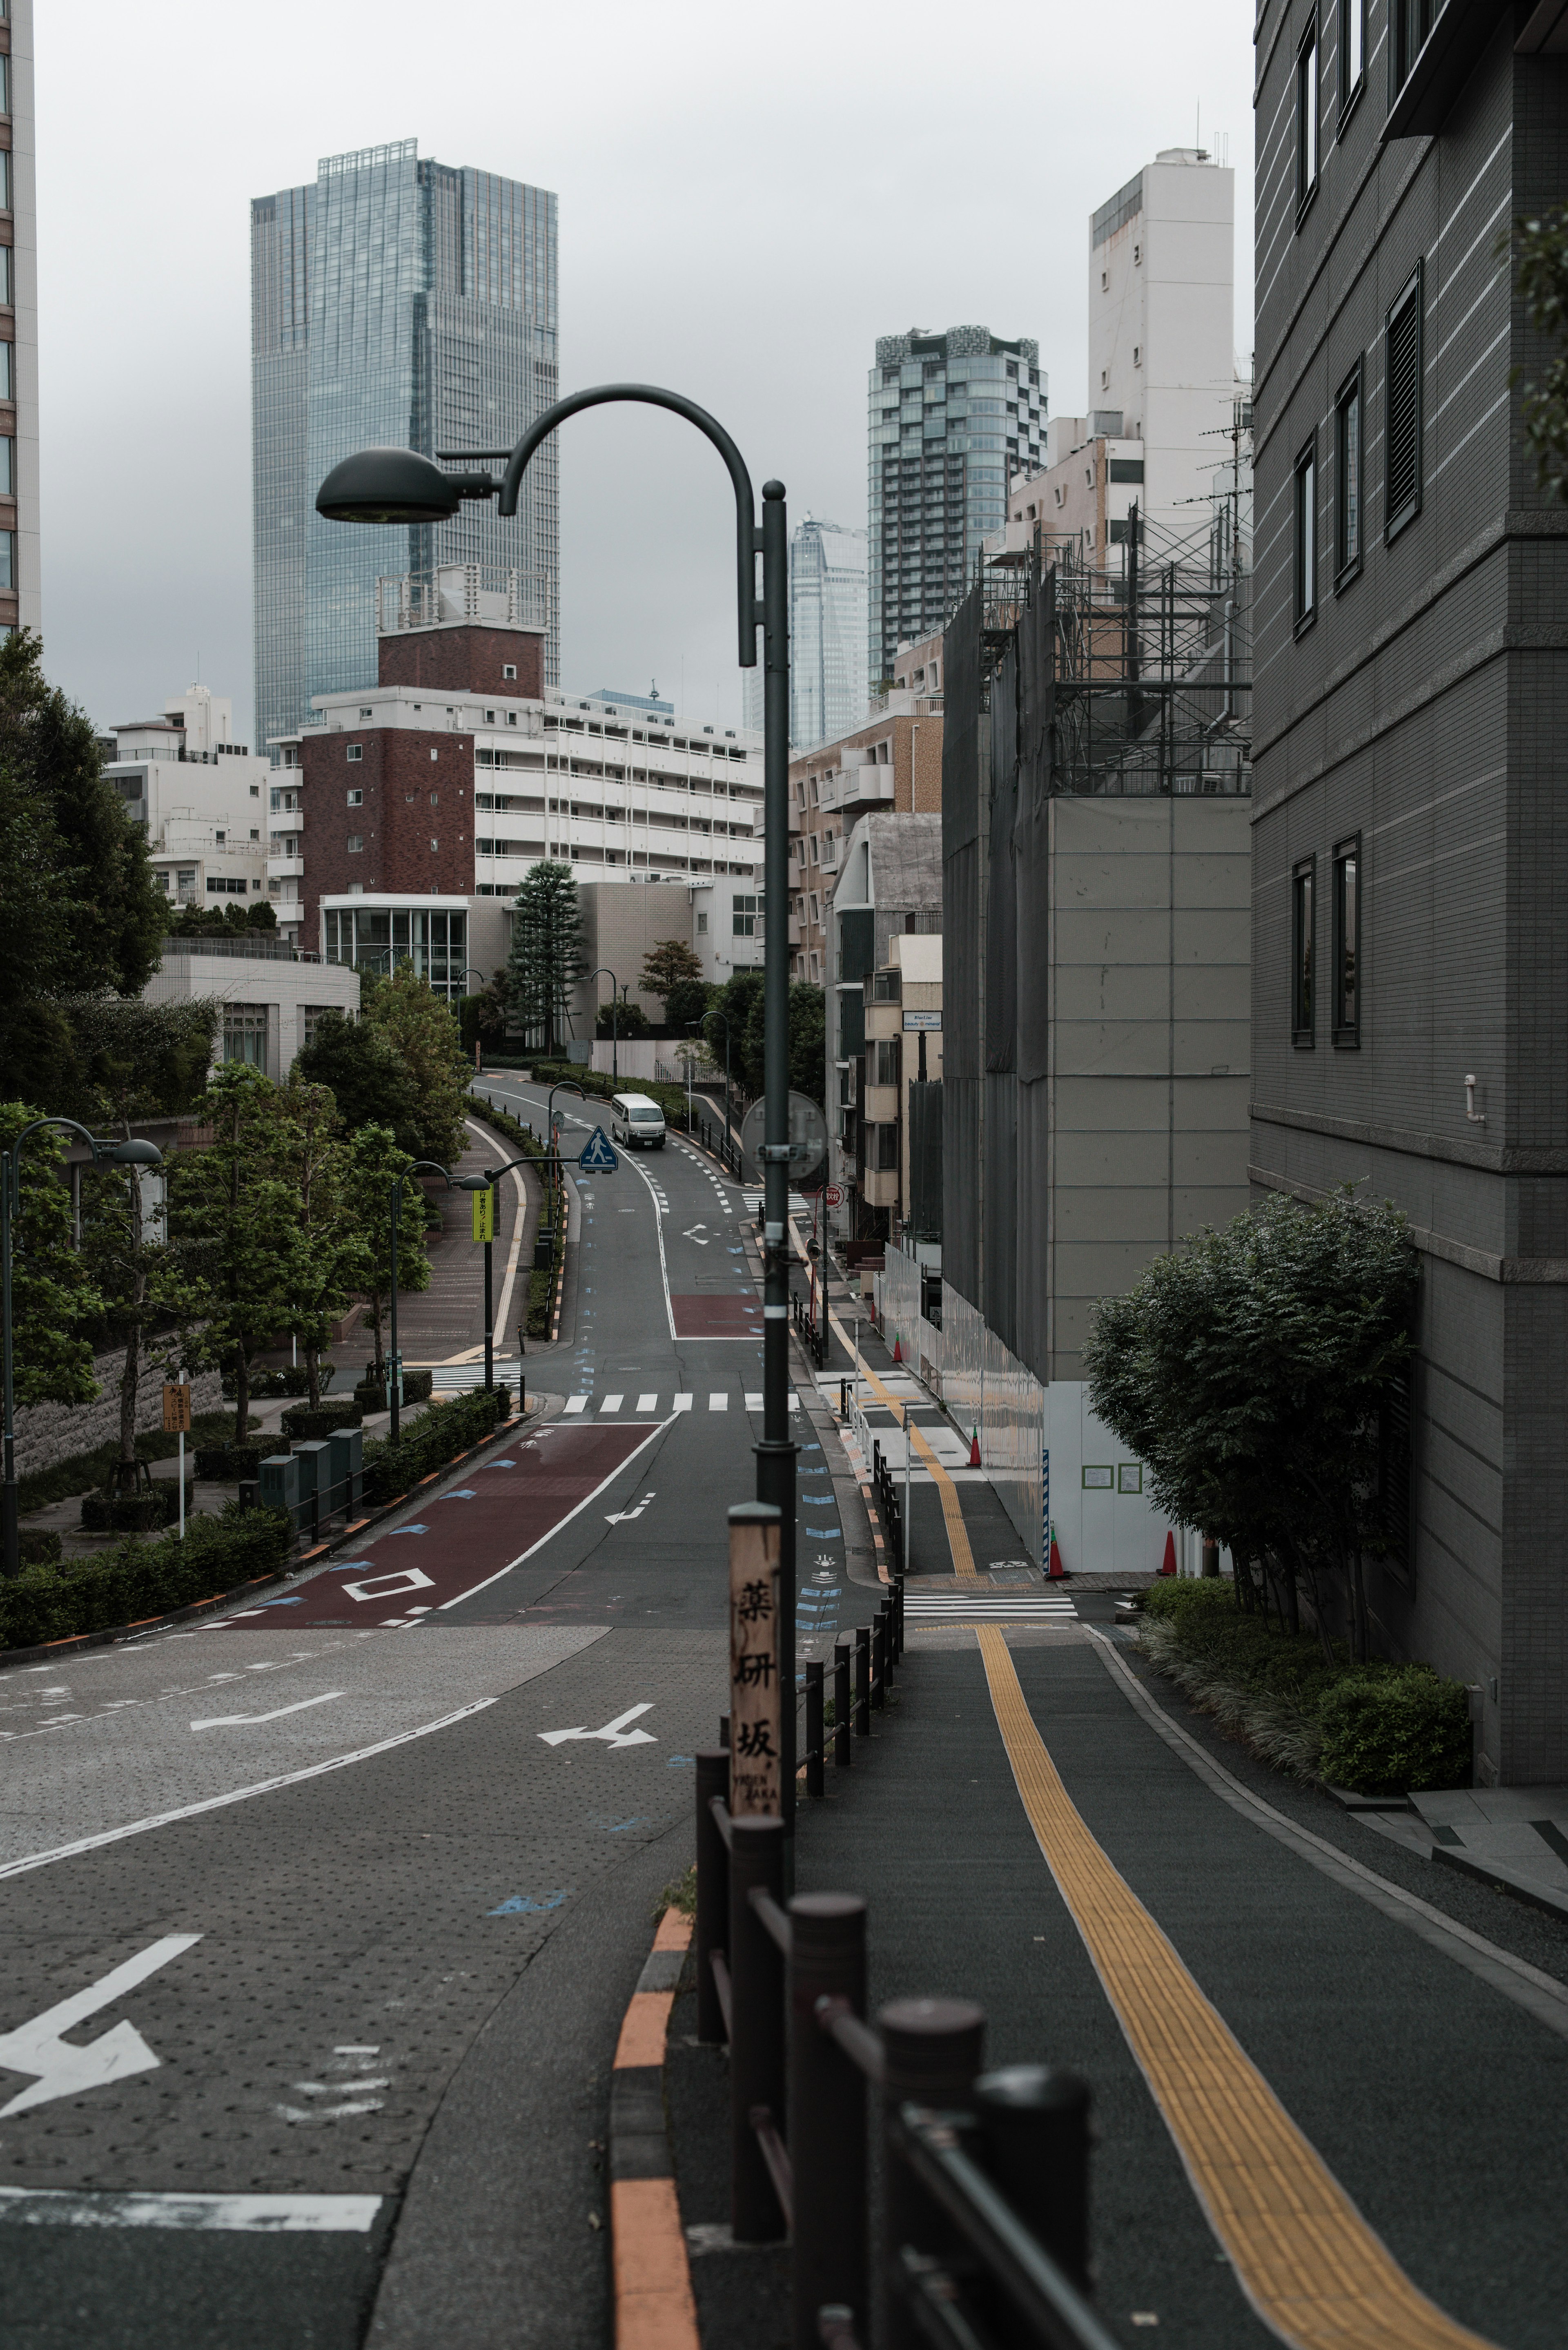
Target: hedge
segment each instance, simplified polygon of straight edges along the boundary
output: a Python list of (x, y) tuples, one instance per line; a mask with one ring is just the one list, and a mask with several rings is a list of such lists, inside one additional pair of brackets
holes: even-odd
[(232, 1502), (219, 1517), (202, 1515), (190, 1518), (183, 1541), (175, 1534), (154, 1542), (134, 1537), (93, 1558), (26, 1567), (16, 1579), (0, 1579), (0, 1649), (28, 1648), (137, 1622), (192, 1604), (283, 1568), (292, 1547), (286, 1513), (268, 1510), (242, 1511)]
[(1194, 1704), (1262, 1758), (1301, 1778), (1378, 1794), (1469, 1784), (1471, 1740), (1467, 1690), (1421, 1664), (1352, 1663), (1340, 1643), (1327, 1659), (1315, 1634), (1289, 1634), (1238, 1609), (1229, 1581), (1178, 1579), (1158, 1584), (1144, 1599), (1141, 1644), (1158, 1670), (1178, 1682)]
[(492, 1390), (479, 1388), (431, 1406), (396, 1442), (373, 1440), (365, 1447), (363, 1497), (368, 1505), (379, 1506), (405, 1495), (421, 1479), (445, 1467), (452, 1459), (480, 1443), (510, 1411), (510, 1389), (503, 1386)]
[[(556, 1227), (552, 1266), (530, 1271), (527, 1294), (526, 1335), (536, 1339), (551, 1336), (553, 1295), (565, 1252), (564, 1228)], [(508, 1113), (477, 1102), (472, 1105), (482, 1118), (537, 1167), (546, 1156), (544, 1144)]]
[(282, 1414), (280, 1423), (283, 1437), (287, 1441), (317, 1440), (327, 1438), (339, 1429), (358, 1427), (363, 1422), (363, 1407), (355, 1399), (345, 1398), (325, 1401), (317, 1410), (306, 1405), (292, 1407)]
[[(353, 1402), (358, 1409), (361, 1419), (365, 1412), (381, 1411), (388, 1409), (385, 1381), (371, 1375), (359, 1381), (353, 1389)], [(405, 1369), (403, 1377), (402, 1406), (430, 1401), (433, 1392), (433, 1372), (429, 1369)]]
[[(274, 1399), (284, 1396), (299, 1397), (308, 1395), (309, 1373), (306, 1364), (298, 1364), (276, 1368), (253, 1365), (247, 1384), (251, 1400)], [(328, 1384), (336, 1367), (329, 1361), (323, 1360), (318, 1367), (319, 1382), (324, 1388)], [(223, 1383), (223, 1392), (231, 1399), (236, 1394), (236, 1382), (232, 1373), (225, 1373)]]
[(195, 1455), (196, 1477), (208, 1482), (230, 1483), (258, 1479), (260, 1460), (269, 1456), (277, 1448), (270, 1443), (242, 1446), (227, 1444), (202, 1448)]
[[(79, 1523), (85, 1532), (147, 1532), (177, 1523), (179, 1515), (179, 1480), (158, 1480), (151, 1485), (126, 1494), (112, 1494), (102, 1490), (90, 1492), (82, 1497)], [(188, 1478), (185, 1482), (186, 1512), (188, 1519), (193, 1509), (194, 1482)]]

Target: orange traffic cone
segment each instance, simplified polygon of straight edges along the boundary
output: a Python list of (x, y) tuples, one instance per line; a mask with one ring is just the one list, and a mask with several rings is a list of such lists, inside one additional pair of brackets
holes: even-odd
[(1168, 1529), (1162, 1564), (1158, 1572), (1163, 1576), (1175, 1576), (1178, 1572), (1176, 1550), (1173, 1531)]
[(1051, 1580), (1065, 1579), (1065, 1570), (1063, 1565), (1057, 1542), (1054, 1534), (1050, 1542), (1048, 1575)]
[(971, 1439), (969, 1465), (972, 1468), (981, 1467), (981, 1454), (977, 1427), (971, 1424)]
[(892, 1357), (892, 1360), (896, 1365), (902, 1361), (900, 1340), (898, 1333), (896, 1328)]

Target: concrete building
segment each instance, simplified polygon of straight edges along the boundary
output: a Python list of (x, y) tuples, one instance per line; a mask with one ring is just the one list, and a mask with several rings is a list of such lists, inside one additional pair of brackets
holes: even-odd
[[(835, 972), (830, 941), (832, 897), (845, 872), (848, 841), (860, 817), (873, 811), (924, 815), (940, 811), (942, 720), (940, 694), (901, 684), (875, 702), (873, 714), (849, 733), (793, 758), (790, 768), (790, 884), (792, 975), (813, 983), (831, 983)], [(928, 681), (927, 661), (915, 665), (922, 684)], [(938, 656), (929, 656), (933, 672)]]
[(103, 772), (121, 797), (127, 816), (147, 830), (150, 858), (160, 885), (172, 900), (194, 906), (222, 905), (233, 898), (252, 904), (268, 896), (283, 927), (298, 928), (297, 882), (286, 900), (272, 862), (269, 835), (274, 781), (269, 761), (233, 738), (233, 702), (198, 683), (169, 698), (158, 716), (115, 725), (113, 753)]
[(377, 578), (405, 574), (428, 584), (446, 566), (477, 567), (487, 587), (539, 621), (545, 634), (544, 682), (557, 682), (558, 504), (556, 453), (547, 444), (530, 466), (516, 517), (501, 518), (493, 502), (471, 503), (440, 525), (346, 529), (316, 515), (316, 490), (332, 466), (365, 445), (410, 446), (423, 452), (505, 449), (558, 394), (556, 195), (486, 172), (421, 160), (412, 140), (322, 159), (314, 181), (252, 202), (253, 469), (256, 733), (263, 743), (290, 734), (309, 717), (313, 696), (353, 690), (374, 672)]
[(1360, 50), (1283, 0), (1264, 0), (1258, 19), (1257, 692), (1254, 852), (1252, 1181), (1312, 1201), (1347, 1180), (1407, 1211), (1423, 1265), (1407, 1413), (1390, 1413), (1384, 1451), (1386, 1556), (1368, 1565), (1376, 1639), (1386, 1654), (1420, 1658), (1477, 1690), (1477, 1769), (1482, 1783), (1562, 1783), (1568, 1775), (1568, 1471), (1563, 1367), (1568, 1363), (1568, 851), (1563, 834), (1568, 552), (1562, 511), (1540, 490), (1522, 434), (1521, 399), (1556, 354), (1526, 327), (1496, 242), (1503, 227), (1560, 202), (1568, 158), (1568, 49), (1557, 8), (1407, 10), (1373, 0)]
[(360, 1007), (359, 973), (265, 938), (169, 939), (165, 943), (161, 966), (142, 990), (144, 1000), (158, 1004), (216, 998), (223, 1003), (223, 1022), (219, 1057), (249, 1062), (276, 1082), (286, 1082), (297, 1053), (312, 1041), (318, 1017), (329, 1009), (354, 1017)]
[(753, 828), (763, 800), (762, 743), (752, 737), (649, 716), (614, 701), (564, 696), (545, 685), (543, 628), (480, 608), (463, 591), (464, 567), (450, 567), (433, 595), (408, 578), (380, 582), (376, 682), (346, 693), (315, 697), (315, 721), (280, 743), (274, 788), (300, 804), (279, 816), (298, 817), (305, 934), (337, 960), (410, 959), (453, 997), (463, 992), (465, 970), (489, 975), (508, 951), (511, 903), (531, 866), (544, 860), (569, 863), (582, 884), (676, 885), (685, 910), (679, 929), (725, 978), (736, 955), (725, 921), (746, 923), (744, 961), (760, 958), (756, 902), (761, 851)]
[(915, 1253), (940, 1264), (940, 1123), (936, 1119), (933, 1151), (919, 1131), (917, 1104), (921, 1089), (940, 1087), (942, 1076), (942, 942), (940, 933), (905, 931), (889, 937), (887, 963), (863, 981), (864, 1055), (857, 1074), (859, 1190), (866, 1207), (887, 1214), (889, 1231)]
[(0, 22), (0, 633), (17, 626), (41, 629), (36, 213), (33, 0), (11, 0)]
[(982, 539), (1003, 524), (1009, 484), (1017, 473), (1038, 470), (1045, 422), (1047, 388), (1033, 339), (1001, 340), (985, 327), (958, 327), (936, 335), (917, 330), (878, 339), (868, 381), (868, 682), (873, 694), (887, 690), (900, 644), (940, 630), (965, 592)]
[[(827, 911), (827, 954), (832, 962), (825, 996), (830, 1182), (842, 1188), (843, 1204), (829, 1211), (834, 1230), (848, 1237), (888, 1236), (898, 1199), (887, 1197), (884, 1179), (903, 1170), (906, 1150), (892, 1109), (902, 1080), (881, 1075), (892, 1063), (867, 1055), (867, 983), (898, 967), (896, 940), (940, 936), (942, 888), (940, 805), (933, 811), (862, 814), (844, 839), (841, 863)], [(872, 1081), (893, 1091), (877, 1093), (875, 1114), (867, 1089)]]

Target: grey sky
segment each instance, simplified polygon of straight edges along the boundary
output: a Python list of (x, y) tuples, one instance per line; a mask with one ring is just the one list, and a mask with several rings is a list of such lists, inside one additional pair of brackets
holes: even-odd
[[(1113, 10), (855, 6), (813, 0), (759, 17), (704, 0), (543, 11), (479, 0), (447, 16), (401, 0), (351, 10), (336, 0), (279, 0), (259, 14), (165, 0), (141, 12), (85, 0), (72, 11), (39, 8), (37, 47), (43, 576), (47, 669), (101, 723), (146, 713), (197, 673), (251, 721), (248, 199), (314, 176), (317, 156), (414, 135), (422, 153), (528, 179), (559, 193), (562, 390), (617, 377), (659, 380), (709, 405), (736, 434), (756, 479), (783, 476), (793, 511), (865, 524), (865, 377), (877, 334), (972, 321), (1039, 338), (1054, 413), (1083, 407), (1086, 214), (1163, 146), (1228, 140), (1237, 177), (1239, 350), (1251, 347), (1251, 13), (1246, 0), (1124, 0)], [(571, 688), (659, 686), (698, 717), (738, 722), (728, 485), (714, 454), (676, 421), (623, 408), (574, 421), (562, 445), (563, 677)]]

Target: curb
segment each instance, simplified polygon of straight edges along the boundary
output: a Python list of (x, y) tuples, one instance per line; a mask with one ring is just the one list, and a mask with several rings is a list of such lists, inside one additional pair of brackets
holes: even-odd
[(615, 2350), (701, 2350), (686, 2241), (681, 2224), (665, 2113), (663, 2075), (669, 2020), (694, 1923), (671, 1908), (666, 1910), (623, 2020), (611, 2077), (607, 2156), (615, 2314)]
[(494, 1442), (510, 1441), (529, 1415), (519, 1414), (498, 1425), (493, 1433), (417, 1482), (415, 1486), (272, 1573), (153, 1617), (72, 1636), (31, 1648), (0, 1651), (0, 1670), (41, 1662), (58, 1662), (73, 1651), (105, 1646), (185, 1622), (259, 1590), (287, 1581), (401, 1509), (421, 1488), (452, 1474), (462, 1463)]

